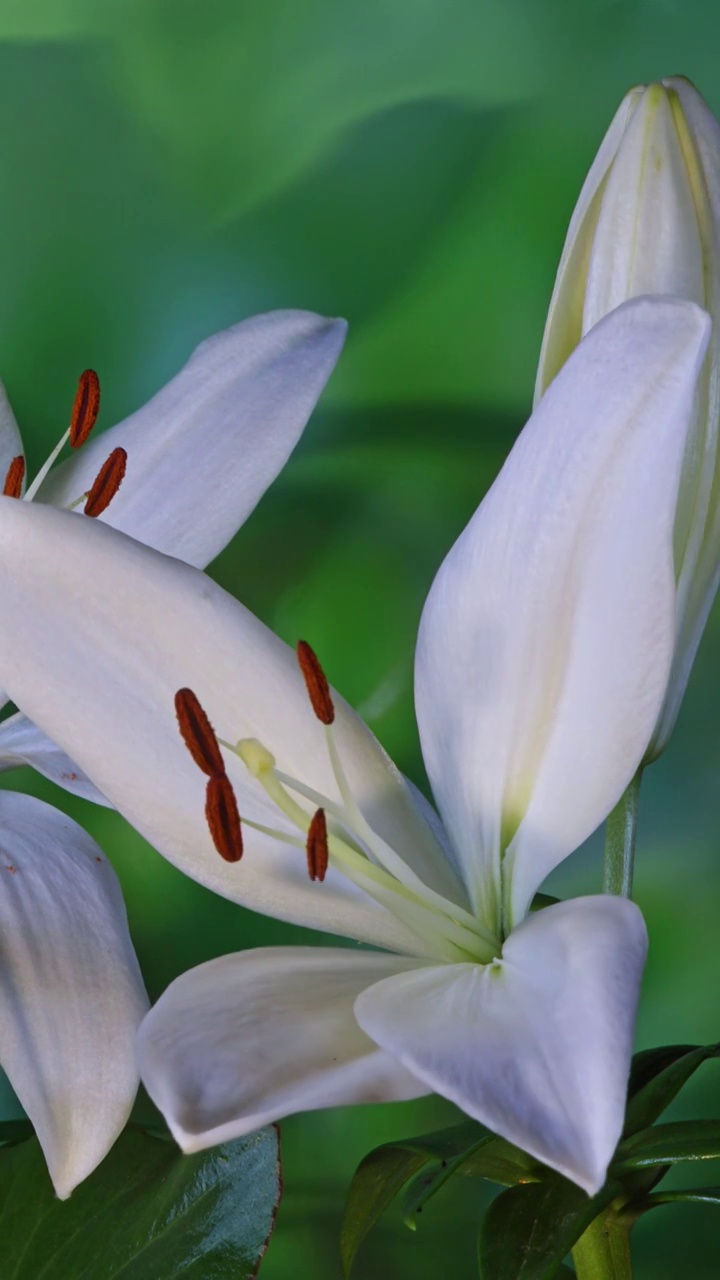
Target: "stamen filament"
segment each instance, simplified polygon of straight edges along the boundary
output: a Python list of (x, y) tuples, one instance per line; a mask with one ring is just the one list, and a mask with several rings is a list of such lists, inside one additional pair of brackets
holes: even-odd
[[(422, 887), (416, 892), (412, 886), (392, 877), (393, 892), (400, 893), (402, 889), (409, 900), (422, 902), (424, 906), (478, 936), (497, 949), (499, 943), (492, 933), (484, 928), (473, 915), (457, 904), (430, 889), (416, 876), (416, 883)], [(312, 803), (323, 807), (347, 827), (348, 817), (341, 807), (333, 803), (312, 788), (280, 770), (275, 769), (274, 773), (277, 780), (306, 798)], [(342, 838), (344, 845), (366, 858), (364, 851), (345, 834)], [(377, 867), (386, 871), (388, 875), (393, 876), (387, 868)], [(369, 827), (374, 840), (379, 839)], [(368, 862), (368, 866), (377, 866), (377, 863)]]
[(392, 874), (410, 889), (414, 889), (427, 904), (434, 903), (443, 914), (465, 921), (475, 934), (481, 930), (486, 941), (497, 946), (497, 941), (490, 932), (480, 925), (476, 917), (462, 907), (427, 886), (421, 878), (382, 837), (375, 832), (361, 812), (353, 795), (340, 759), (332, 726), (327, 726), (325, 730), (330, 760), (335, 778), (347, 809), (352, 818), (352, 826), (364, 840), (379, 862)]
[(283, 831), (252, 820), (245, 817), (242, 818), (243, 825), (291, 846), (304, 851), (306, 846), (305, 840)]
[(49, 473), (57, 458), (70, 438), (70, 429), (69, 427), (50, 454), (33, 481), (26, 491), (24, 497), (24, 501), (32, 501), (36, 495), (41, 485)]
[[(328, 847), (331, 863), (339, 863), (345, 875), (401, 918), (412, 916), (414, 926), (407, 917), (406, 922), (415, 932), (422, 919), (421, 937), (441, 939), (462, 953), (463, 958), (477, 957), (478, 943), (482, 941), (493, 954), (497, 949), (497, 941), (485, 932), (472, 917), (468, 917), (470, 927), (457, 919), (455, 905), (437, 895), (444, 908), (429, 900), (426, 891), (419, 893), (395, 878), (384, 868), (370, 861), (365, 854), (350, 845), (337, 831), (328, 830)], [(306, 833), (310, 830), (312, 817), (288, 795), (275, 768), (266, 762), (254, 743), (252, 762), (264, 760), (252, 770), (268, 796), (294, 825)], [(266, 833), (288, 840), (282, 833), (265, 828)], [(243, 752), (236, 747), (231, 749), (243, 759)], [(269, 753), (265, 753), (269, 762), (274, 758)], [(260, 824), (248, 824), (261, 829)], [(249, 757), (247, 745), (244, 754)], [(229, 745), (220, 739), (222, 746)], [(324, 807), (330, 811), (326, 800)], [(305, 843), (297, 842), (301, 848)]]
[[(311, 879), (323, 880), (328, 861), (364, 891), (402, 920), (421, 941), (444, 959), (485, 963), (498, 952), (499, 942), (470, 912), (425, 885), (421, 879), (370, 826), (361, 813), (353, 797), (330, 730), (326, 725), (331, 764), (344, 807), (278, 769), (274, 755), (256, 738), (243, 738), (232, 744), (219, 736), (215, 741), (242, 762), (280, 812), (307, 837), (303, 841), (260, 823), (244, 819), (249, 827), (305, 851)], [(293, 791), (312, 803), (313, 811), (308, 813), (289, 793)], [(339, 825), (340, 830), (327, 825), (326, 812)], [(360, 845), (353, 838), (359, 828)], [(319, 839), (322, 849), (314, 847)]]

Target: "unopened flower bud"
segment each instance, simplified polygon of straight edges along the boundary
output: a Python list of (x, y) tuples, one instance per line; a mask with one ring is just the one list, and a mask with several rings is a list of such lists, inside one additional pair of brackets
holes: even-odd
[(704, 369), (698, 384), (694, 418), (689, 434), (677, 505), (674, 548), (677, 586), (676, 649), (666, 697), (646, 758), (654, 759), (663, 749), (672, 731), (720, 576), (720, 463), (718, 459), (718, 427), (720, 416), (720, 126), (694, 87), (682, 77), (634, 88), (625, 97), (603, 141), (582, 190), (569, 227), (547, 319), (536, 385), (536, 403), (580, 340), (605, 315), (633, 296), (667, 293), (696, 302), (712, 316), (713, 331)]

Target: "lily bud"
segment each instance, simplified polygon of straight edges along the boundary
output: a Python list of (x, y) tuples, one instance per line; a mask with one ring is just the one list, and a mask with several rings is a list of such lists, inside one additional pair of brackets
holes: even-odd
[(720, 580), (720, 462), (717, 455), (720, 402), (720, 126), (694, 87), (682, 77), (634, 88), (626, 95), (603, 141), (583, 187), (566, 238), (547, 319), (536, 383), (536, 403), (583, 336), (606, 314), (633, 296), (668, 293), (698, 303), (714, 320), (711, 341), (697, 388), (694, 414), (688, 437), (675, 522), (674, 543), (677, 590), (675, 653), (666, 697), (645, 759), (652, 760), (664, 749), (677, 717), (699, 642)]

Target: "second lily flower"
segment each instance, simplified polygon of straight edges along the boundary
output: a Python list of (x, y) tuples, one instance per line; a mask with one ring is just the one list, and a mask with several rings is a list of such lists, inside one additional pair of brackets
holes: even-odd
[[(362, 721), (329, 689), (308, 651), (303, 650), (304, 681), (291, 650), (202, 573), (78, 516), (0, 499), (0, 680), (20, 707), (81, 764), (96, 785), (141, 832), (185, 872), (226, 896), (267, 913), (384, 948), (385, 952), (275, 947), (215, 960), (177, 979), (143, 1023), (139, 1057), (145, 1082), (186, 1151), (227, 1139), (295, 1110), (437, 1092), (591, 1192), (601, 1185), (621, 1129), (634, 1019), (646, 943), (641, 913), (622, 898), (584, 898), (528, 914), (536, 890), (549, 872), (595, 830), (634, 775), (661, 707), (673, 653), (675, 588), (671, 542), (680, 471), (710, 324), (690, 302), (645, 299), (629, 303), (598, 324), (572, 355), (540, 403), (494, 486), (441, 568), (424, 608), (417, 650), (416, 703), (423, 750), (440, 817), (400, 775)], [(191, 754), (193, 699), (183, 694), (185, 744), (173, 715), (179, 689), (195, 691), (219, 736)], [(244, 854), (238, 863), (217, 856), (241, 854), (232, 796), (243, 818)]]

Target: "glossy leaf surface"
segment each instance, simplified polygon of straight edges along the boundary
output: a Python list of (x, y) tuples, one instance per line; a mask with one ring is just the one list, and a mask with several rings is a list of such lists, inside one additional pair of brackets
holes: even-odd
[(278, 1136), (271, 1127), (240, 1141), (192, 1156), (182, 1156), (172, 1142), (128, 1129), (93, 1176), (78, 1187), (69, 1201), (55, 1199), (39, 1145), (34, 1138), (0, 1152), (0, 1231), (3, 1274), (18, 1280), (64, 1280), (80, 1275), (85, 1280), (176, 1280), (250, 1280), (255, 1276), (273, 1226), (281, 1189)]

